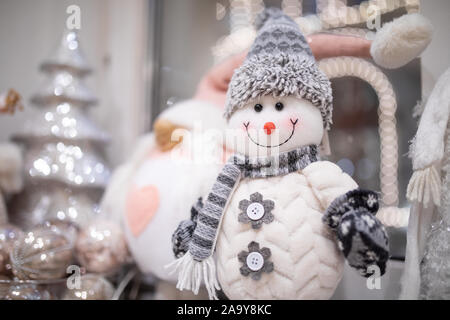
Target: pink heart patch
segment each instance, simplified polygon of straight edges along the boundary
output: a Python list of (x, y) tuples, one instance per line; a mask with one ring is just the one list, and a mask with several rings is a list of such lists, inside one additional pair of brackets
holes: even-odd
[(133, 235), (137, 238), (142, 233), (153, 217), (159, 206), (159, 191), (154, 185), (148, 185), (140, 188), (133, 186), (129, 192), (128, 192), (126, 204), (126, 214), (128, 225)]

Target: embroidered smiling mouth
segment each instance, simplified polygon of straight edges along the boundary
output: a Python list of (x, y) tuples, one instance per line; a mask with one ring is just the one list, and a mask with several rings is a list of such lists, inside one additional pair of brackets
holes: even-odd
[(243, 123), (246, 129), (247, 134), (250, 140), (257, 145), (263, 147), (269, 148), (278, 147), (288, 142), (292, 137), (295, 131), (295, 125), (296, 125), (298, 121), (298, 117), (294, 122), (291, 118), (290, 120), (292, 124), (292, 131), (289, 137), (283, 142), (277, 145), (263, 145), (254, 140), (251, 136), (248, 130), (248, 127), (250, 123), (251, 122)]

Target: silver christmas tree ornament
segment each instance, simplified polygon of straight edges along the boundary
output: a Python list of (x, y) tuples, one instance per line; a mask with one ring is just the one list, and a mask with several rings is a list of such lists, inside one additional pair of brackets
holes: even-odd
[(46, 220), (58, 220), (72, 222), (82, 227), (95, 215), (100, 198), (110, 176), (110, 171), (104, 159), (103, 148), (110, 138), (88, 118), (87, 110), (98, 102), (90, 88), (85, 87), (84, 79), (91, 71), (80, 48), (79, 38), (76, 31), (67, 30), (64, 34), (58, 48), (52, 56), (41, 65), (41, 69), (48, 77), (37, 93), (31, 99), (37, 110), (36, 115), (25, 123), (22, 131), (13, 136), (13, 140), (22, 144), (25, 151), (24, 160), (25, 190), (12, 200), (10, 209), (11, 221), (26, 229)]
[(68, 30), (66, 29), (64, 34), (58, 47), (52, 56), (42, 63), (41, 68), (44, 72), (51, 72), (55, 70), (68, 70), (72, 73), (75, 73), (81, 76), (89, 74), (92, 70), (86, 60), (80, 46), (77, 32), (74, 30)]

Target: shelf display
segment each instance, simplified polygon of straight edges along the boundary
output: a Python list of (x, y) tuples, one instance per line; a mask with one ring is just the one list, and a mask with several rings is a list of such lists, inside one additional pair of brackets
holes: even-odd
[[(19, 35), (29, 33), (30, 21), (16, 17), (35, 8), (36, 19), (47, 18), (36, 29), (36, 38), (0, 35), (2, 43), (0, 90), (0, 241), (0, 300), (242, 300), (450, 299), (449, 142), (450, 70), (444, 32), (449, 23), (436, 13), (450, 10), (450, 4), (409, 0), (261, 0), (173, 1), (144, 0), (126, 4), (114, 1), (96, 4), (42, 6), (1, 2), (0, 18)], [(51, 40), (59, 37), (60, 18), (66, 18), (66, 27), (53, 53), (40, 61)], [(38, 64), (39, 72), (27, 72)], [(93, 60), (88, 64), (85, 51)]]

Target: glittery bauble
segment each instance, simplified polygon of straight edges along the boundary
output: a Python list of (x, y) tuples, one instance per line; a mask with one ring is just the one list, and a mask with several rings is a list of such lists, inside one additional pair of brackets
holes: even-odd
[(18, 285), (13, 285), (9, 287), (9, 289), (4, 298), (6, 300), (50, 300), (51, 296), (48, 291), (37, 286), (33, 284), (20, 284)]
[(114, 223), (104, 220), (96, 220), (80, 231), (76, 244), (76, 255), (82, 266), (86, 268), (89, 272), (108, 273), (115, 271), (119, 267), (126, 261), (128, 255), (128, 251), (124, 235), (120, 227)]
[(70, 264), (72, 260), (72, 253), (74, 245), (70, 238), (58, 229), (44, 226), (38, 226), (23, 235), (14, 245), (11, 254), (11, 260), (13, 272), (16, 277), (20, 279), (29, 279), (33, 280), (40, 279), (57, 279), (66, 276), (66, 269)]
[(56, 232), (60, 232), (70, 239), (70, 241), (74, 244), (75, 244), (78, 235), (78, 231), (79, 229), (76, 224), (73, 223), (69, 221), (59, 220), (55, 219), (51, 219), (46, 221), (39, 225), (38, 226), (50, 228)]
[(15, 241), (22, 236), (23, 232), (18, 228), (10, 224), (0, 225), (0, 275), (11, 275), (10, 253), (12, 249), (14, 242)]
[(114, 292), (114, 288), (111, 283), (101, 276), (93, 274), (87, 274), (82, 276), (80, 280), (80, 289), (67, 289), (63, 296), (63, 300), (110, 300), (113, 296)]

